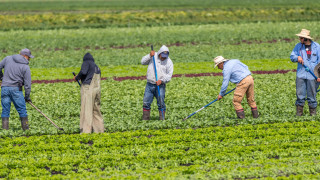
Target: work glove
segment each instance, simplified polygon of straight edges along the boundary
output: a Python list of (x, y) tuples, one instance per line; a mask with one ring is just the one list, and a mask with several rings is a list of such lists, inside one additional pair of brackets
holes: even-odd
[(32, 103), (31, 99), (29, 98), (31, 97), (25, 97), (25, 102), (29, 102)]

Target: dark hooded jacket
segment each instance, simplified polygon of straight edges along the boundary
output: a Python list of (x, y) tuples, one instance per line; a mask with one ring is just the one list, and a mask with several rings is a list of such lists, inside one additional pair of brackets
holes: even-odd
[(92, 79), (94, 74), (99, 74), (101, 77), (101, 72), (98, 66), (95, 64), (93, 56), (89, 53), (86, 53), (83, 59), (83, 63), (81, 67), (81, 69), (79, 73), (76, 77), (76, 80), (81, 80), (82, 84), (86, 84), (90, 85)]
[(0, 75), (2, 75), (2, 70), (4, 67), (4, 72), (1, 86), (17, 87), (22, 86), (24, 85), (25, 91), (25, 99), (29, 99), (30, 98), (31, 86), (31, 74), (29, 65), (29, 61), (21, 55), (17, 54), (16, 55), (8, 56), (1, 61), (0, 64)]

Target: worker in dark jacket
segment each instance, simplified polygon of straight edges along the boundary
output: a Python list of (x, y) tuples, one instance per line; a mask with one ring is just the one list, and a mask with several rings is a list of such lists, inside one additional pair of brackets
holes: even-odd
[(83, 59), (83, 63), (80, 71), (78, 75), (73, 78), (76, 80), (81, 80), (82, 83), (81, 88), (81, 101), (80, 124), (80, 133), (92, 133), (92, 131), (98, 133), (104, 133), (104, 127), (103, 118), (100, 109), (101, 87), (100, 89), (101, 72), (98, 66), (95, 64), (93, 56), (89, 53), (86, 53)]
[[(2, 128), (9, 130), (9, 120), (11, 104), (12, 101), (14, 105), (19, 114), (21, 122), (22, 127), (23, 131), (29, 129), (28, 121), (28, 117), (26, 107), (26, 100), (31, 102), (30, 98), (31, 86), (31, 74), (30, 70), (29, 63), (30, 58), (35, 58), (31, 54), (30, 49), (22, 49), (19, 54), (14, 55), (5, 57), (0, 63), (0, 76), (2, 80), (1, 89), (1, 95), (2, 115), (1, 113), (2, 121)], [(25, 97), (23, 96), (22, 87), (23, 85), (25, 89)], [(4, 74), (1, 72), (4, 67)]]

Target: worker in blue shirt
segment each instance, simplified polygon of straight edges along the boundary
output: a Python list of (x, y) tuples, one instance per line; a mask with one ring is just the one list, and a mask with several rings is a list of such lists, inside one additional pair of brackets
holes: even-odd
[(220, 92), (218, 96), (218, 101), (224, 96), (229, 83), (229, 81), (236, 84), (236, 88), (234, 93), (233, 102), (234, 107), (236, 111), (237, 117), (241, 119), (245, 118), (244, 110), (241, 104), (245, 94), (246, 95), (247, 101), (250, 107), (252, 112), (253, 118), (258, 118), (259, 116), (256, 103), (254, 99), (254, 82), (251, 73), (246, 65), (236, 59), (226, 59), (221, 56), (219, 56), (214, 59), (215, 67), (218, 66), (219, 69), (223, 70), (223, 81)]
[(305, 66), (311, 71), (313, 72), (315, 67), (320, 61), (320, 47), (318, 43), (314, 42), (310, 36), (310, 31), (306, 29), (302, 29), (300, 33), (295, 35), (299, 36), (300, 41), (294, 48), (290, 56), (291, 61), (297, 63), (296, 84), (296, 95), (297, 99), (295, 104), (296, 106), (296, 116), (303, 116), (303, 109), (306, 99), (308, 102), (309, 108), (309, 112), (311, 116), (316, 115), (316, 111), (317, 103), (316, 97), (317, 81), (320, 82), (319, 77), (317, 80), (313, 77), (311, 73), (306, 71)]

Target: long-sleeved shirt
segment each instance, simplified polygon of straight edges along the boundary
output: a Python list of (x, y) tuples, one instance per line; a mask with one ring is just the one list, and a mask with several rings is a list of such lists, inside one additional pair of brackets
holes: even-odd
[(101, 77), (101, 72), (99, 67), (95, 64), (93, 56), (89, 53), (86, 53), (83, 59), (83, 63), (81, 67), (81, 69), (77, 76), (76, 75), (76, 80), (77, 80), (81, 79), (82, 84), (86, 84), (90, 85), (94, 74), (100, 74)]
[(223, 71), (223, 81), (219, 95), (224, 96), (228, 86), (229, 82), (229, 81), (233, 83), (237, 84), (242, 80), (249, 75), (251, 75), (251, 73), (246, 65), (236, 59), (232, 59), (224, 62)]
[[(311, 44), (311, 56), (309, 59), (306, 50), (305, 45), (300, 43), (296, 44), (296, 45), (291, 53), (290, 58), (292, 62), (298, 62), (298, 56), (301, 56), (304, 62), (304, 65), (308, 67), (310, 71), (314, 72), (314, 69), (317, 64), (320, 63), (320, 47), (318, 43), (312, 41)], [(306, 71), (302, 64), (298, 63), (297, 64), (297, 71), (296, 76), (299, 78), (311, 80), (315, 79), (310, 73)]]
[(1, 86), (18, 87), (20, 87), (24, 85), (25, 93), (25, 99), (29, 99), (31, 91), (31, 73), (29, 65), (29, 61), (24, 57), (22, 55), (16, 54), (17, 55), (8, 56), (3, 59), (0, 63), (0, 71), (2, 75), (2, 70), (4, 67), (4, 73), (2, 82)]
[[(173, 64), (170, 58), (169, 57), (167, 58), (163, 61), (159, 59), (158, 55), (163, 52), (166, 51), (170, 52), (166, 46), (162, 46), (159, 51), (155, 53), (154, 57), (157, 71), (157, 77), (159, 78), (157, 79), (162, 81), (162, 83), (167, 83), (171, 80), (173, 73)], [(156, 84), (156, 81), (154, 68), (153, 59), (150, 55), (150, 54), (145, 55), (147, 56), (142, 57), (141, 62), (142, 65), (148, 65), (147, 74), (147, 82), (154, 84)]]

